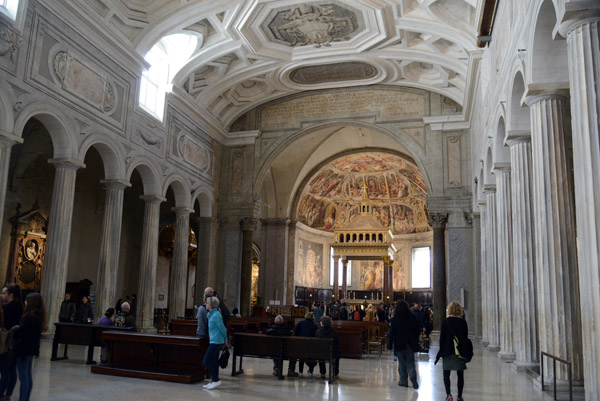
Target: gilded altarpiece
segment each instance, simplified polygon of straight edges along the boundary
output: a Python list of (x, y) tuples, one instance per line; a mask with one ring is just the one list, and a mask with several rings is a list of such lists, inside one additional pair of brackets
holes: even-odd
[(21, 290), (39, 291), (41, 287), (41, 282), (46, 246), (47, 218), (36, 210), (32, 210), (23, 214), (18, 214), (10, 220), (13, 226), (12, 233), (13, 246), (10, 265), (8, 272), (7, 282), (13, 282), (20, 286)]

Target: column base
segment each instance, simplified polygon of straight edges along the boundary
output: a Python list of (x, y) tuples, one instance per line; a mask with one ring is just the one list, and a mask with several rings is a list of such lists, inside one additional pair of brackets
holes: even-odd
[(138, 330), (139, 333), (153, 334), (157, 334), (157, 330), (155, 327), (151, 326), (149, 327), (143, 327), (139, 329)]
[(481, 339), (483, 340), (480, 340), (480, 344), (485, 348), (487, 348), (488, 344), (489, 346), (489, 341), (485, 340)]
[[(543, 391), (553, 391), (553, 383), (552, 379), (546, 379), (542, 389), (541, 379), (540, 375), (537, 378), (533, 379), (533, 384), (536, 389)], [(569, 385), (568, 380), (559, 379), (561, 380), (557, 380), (557, 392), (561, 392), (561, 393), (569, 391)], [(573, 381), (573, 393), (585, 393), (584, 385), (584, 381)]]
[(511, 363), (516, 360), (516, 354), (513, 352), (504, 352), (500, 351), (498, 354), (498, 355), (502, 361), (509, 363)]
[(522, 361), (514, 361), (512, 365), (512, 369), (518, 372), (521, 372), (532, 371), (539, 375), (540, 366), (539, 363)]
[(499, 352), (501, 348), (500, 349), (500, 345), (492, 344), (488, 344), (486, 348), (491, 352)]

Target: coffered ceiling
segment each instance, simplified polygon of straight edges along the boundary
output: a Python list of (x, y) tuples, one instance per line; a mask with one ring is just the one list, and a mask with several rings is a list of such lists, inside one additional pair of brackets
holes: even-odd
[(262, 103), (306, 90), (380, 84), (421, 88), (441, 93), (462, 105), (468, 73), (469, 53), (476, 49), (476, 33), (481, 6), (479, 0), (319, 0), (313, 1), (277, 0), (78, 0), (80, 8), (95, 22), (104, 26), (124, 45), (143, 55), (165, 35), (191, 31), (201, 36), (200, 45), (190, 60), (179, 72), (173, 81), (178, 93), (188, 97), (227, 128), (243, 113)]

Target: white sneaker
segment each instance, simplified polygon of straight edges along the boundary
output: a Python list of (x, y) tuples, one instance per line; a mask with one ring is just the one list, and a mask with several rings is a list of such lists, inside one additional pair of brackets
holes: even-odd
[(211, 382), (208, 383), (203, 385), (202, 384), (202, 388), (205, 388), (206, 389), (209, 385)]
[(214, 389), (220, 386), (221, 385), (221, 381), (216, 381), (218, 382), (212, 382), (208, 384), (205, 388), (208, 390)]

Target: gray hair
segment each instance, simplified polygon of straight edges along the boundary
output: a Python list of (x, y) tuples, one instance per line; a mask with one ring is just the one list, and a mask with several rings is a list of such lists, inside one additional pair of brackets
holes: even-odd
[(121, 310), (124, 312), (130, 312), (131, 307), (129, 303), (127, 302), (123, 302), (121, 305)]
[(322, 316), (320, 320), (322, 325), (325, 327), (330, 327), (331, 325), (331, 321), (330, 317), (326, 316)]
[(214, 308), (218, 308), (219, 304), (220, 303), (218, 298), (216, 297), (211, 296), (206, 299), (206, 305), (209, 305), (213, 307)]
[(282, 315), (277, 315), (275, 318), (274, 322), (277, 324), (283, 324), (284, 322), (284, 317), (283, 319)]

